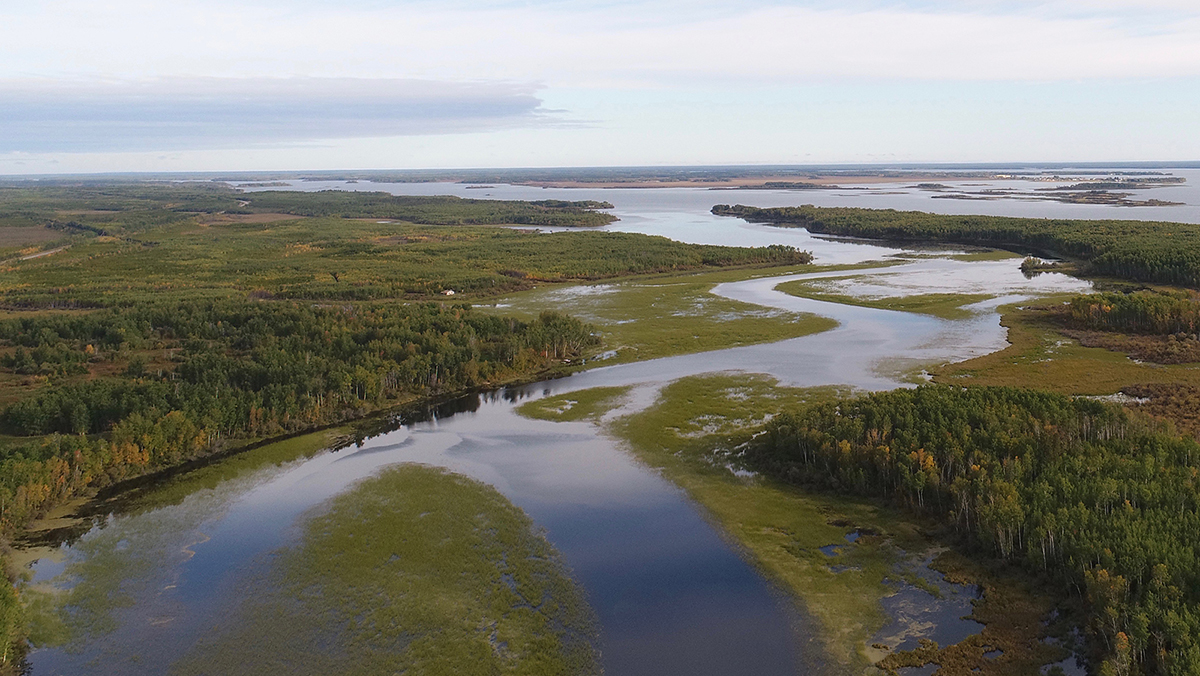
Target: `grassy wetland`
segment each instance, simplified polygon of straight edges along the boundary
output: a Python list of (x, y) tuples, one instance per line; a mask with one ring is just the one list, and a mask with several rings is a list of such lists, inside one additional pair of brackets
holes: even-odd
[(260, 673), (330, 674), (420, 673), (425, 674), (598, 674), (595, 628), (589, 607), (556, 553), (536, 531), (530, 519), (489, 486), (433, 468), (402, 465), (365, 480), (304, 520), (298, 543), (276, 553), (272, 573), (244, 588), (230, 622), (209, 632), (170, 672), (179, 675), (219, 674), (248, 670)]
[(964, 307), (993, 297), (986, 294), (967, 294), (935, 293), (914, 295), (866, 298), (834, 291), (829, 282), (797, 280), (779, 285), (777, 289), (791, 295), (817, 300), (882, 309), (927, 314), (945, 319), (962, 319), (970, 317), (973, 313)]
[(605, 363), (618, 363), (777, 341), (821, 332), (837, 326), (833, 320), (811, 314), (782, 311), (719, 297), (710, 292), (717, 284), (754, 278), (791, 274), (808, 268), (793, 265), (753, 270), (719, 271), (646, 276), (630, 280), (582, 286), (544, 288), (504, 297), (495, 304), (495, 312), (533, 318), (546, 308), (557, 308), (600, 328), (606, 350), (611, 353)]

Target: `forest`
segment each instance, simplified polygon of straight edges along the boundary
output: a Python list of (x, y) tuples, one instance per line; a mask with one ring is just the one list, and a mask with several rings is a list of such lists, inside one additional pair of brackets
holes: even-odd
[(766, 209), (740, 205), (716, 205), (712, 210), (713, 214), (743, 218), (749, 221), (804, 228), (814, 233), (903, 241), (941, 242), (1007, 248), (1078, 260), (1083, 273), (1129, 280), (1200, 288), (1200, 226), (1178, 223), (1108, 220), (1079, 220), (947, 215), (916, 212), (854, 208), (783, 207)]
[(1087, 603), (1089, 633), (1102, 676), (1139, 674), (1200, 675), (1200, 444), (1144, 417), (1107, 403), (1026, 389), (924, 385), (918, 388), (808, 405), (772, 418), (744, 453), (751, 468), (792, 483), (838, 492), (886, 498), (949, 524), (966, 545), (1025, 567), (1032, 574), (1065, 586)]
[[(368, 308), (315, 306), (276, 302), (231, 301), (220, 303), (161, 303), (75, 315), (41, 315), (0, 321), (2, 340), (16, 345), (5, 367), (44, 375), (118, 362), (127, 364), (121, 371), (93, 378), (52, 381), (3, 408), (0, 426), (8, 436), (0, 447), (0, 534), (8, 537), (45, 509), (85, 492), (229, 448), (232, 444), (332, 424), (418, 398), (530, 375), (597, 345), (591, 327), (569, 317), (548, 311), (530, 323), (474, 312), (469, 305), (418, 304)], [(0, 634), (6, 655), (22, 634), (19, 605), (12, 586), (4, 584), (0, 597)]]
[(1075, 297), (1069, 304), (1070, 318), (1075, 325), (1090, 329), (1156, 335), (1175, 334), (1194, 335), (1200, 327), (1200, 294), (1190, 291), (1175, 291), (1143, 289), (1128, 293), (1110, 292)]
[(52, 381), (9, 404), (0, 412), (0, 429), (11, 437), (0, 448), (0, 529), (9, 532), (49, 503), (66, 499), (83, 488), (102, 486), (219, 450), (235, 440), (269, 437), (334, 423), (419, 397), (458, 391), (533, 373), (598, 345), (592, 328), (575, 319), (548, 311), (530, 323), (476, 312), (467, 305), (421, 304), (366, 308), (232, 301), (221, 303), (164, 303), (78, 315), (37, 316), (0, 321), (0, 337), (17, 347), (8, 362), (41, 373), (54, 373), (67, 364), (89, 364), (103, 374), (106, 361), (126, 364), (122, 370), (91, 378)]

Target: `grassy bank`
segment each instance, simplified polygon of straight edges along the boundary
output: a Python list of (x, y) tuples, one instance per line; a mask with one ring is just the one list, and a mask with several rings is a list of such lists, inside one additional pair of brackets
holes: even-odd
[(722, 283), (820, 270), (797, 266), (730, 270), (640, 277), (632, 280), (595, 285), (541, 288), (502, 298), (491, 311), (522, 317), (535, 317), (543, 310), (554, 308), (598, 326), (602, 331), (605, 349), (616, 352), (606, 363), (618, 363), (777, 341), (825, 331), (837, 326), (833, 320), (809, 314), (787, 312), (727, 299), (711, 294), (713, 287)]
[(1065, 297), (1029, 307), (1008, 306), (1002, 309), (1001, 324), (1008, 328), (1009, 346), (1001, 351), (959, 363), (945, 365), (933, 370), (935, 382), (963, 385), (998, 385), (1035, 388), (1076, 395), (1106, 395), (1115, 393), (1127, 386), (1146, 383), (1168, 383), (1200, 386), (1200, 370), (1193, 364), (1166, 365), (1136, 362), (1125, 354), (1099, 347), (1084, 347), (1061, 332), (1062, 326), (1047, 309), (1061, 303)]
[(888, 310), (911, 312), (930, 315), (951, 320), (968, 318), (974, 314), (963, 307), (991, 298), (986, 294), (972, 294), (938, 293), (872, 298), (832, 292), (827, 280), (797, 280), (781, 284), (775, 289), (794, 296), (829, 302)]

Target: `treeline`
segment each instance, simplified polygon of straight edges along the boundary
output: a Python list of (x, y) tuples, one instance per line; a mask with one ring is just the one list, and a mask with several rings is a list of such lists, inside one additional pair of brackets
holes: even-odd
[(889, 496), (914, 509), (941, 516), (977, 546), (1069, 585), (1086, 597), (1091, 618), (1088, 629), (1102, 660), (1098, 673), (1108, 676), (1137, 674), (1196, 675), (1200, 667), (1200, 444), (1156, 427), (1116, 406), (1037, 391), (1007, 388), (963, 388), (931, 385), (811, 406), (773, 418), (746, 451), (748, 460), (755, 468), (788, 481), (870, 496)]
[(1200, 294), (1188, 291), (1139, 290), (1131, 293), (1112, 292), (1079, 296), (1070, 301), (1069, 311), (1072, 322), (1082, 328), (1097, 330), (1159, 335), (1176, 334), (1195, 335), (1200, 328)]
[(46, 225), (68, 232), (88, 232), (103, 235), (126, 235), (146, 232), (185, 221), (197, 214), (285, 213), (300, 216), (331, 216), (349, 218), (380, 218), (432, 225), (484, 225), (507, 224), (564, 227), (597, 227), (613, 222), (617, 217), (596, 210), (614, 208), (610, 203), (592, 200), (578, 201), (552, 200), (526, 201), (464, 199), (451, 196), (395, 196), (380, 192), (323, 191), (319, 192), (287, 191), (245, 192), (223, 183), (204, 182), (62, 180), (27, 183), (0, 184), (0, 226)]
[(467, 306), (422, 305), (328, 308), (280, 303), (223, 302), (217, 304), (187, 303), (104, 311), (87, 315), (31, 317), (0, 323), (0, 337), (32, 359), (41, 354), (49, 360), (38, 369), (79, 362), (74, 353), (92, 361), (116, 354), (134, 354), (122, 374), (49, 384), (0, 412), (0, 425), (6, 434), (41, 438), (0, 449), (0, 531), (9, 532), (48, 505), (90, 486), (103, 485), (211, 452), (228, 439), (277, 435), (341, 421), (404, 398), (466, 388), (538, 371), (557, 359), (574, 357), (599, 343), (589, 325), (550, 311), (530, 323), (474, 312)]
[(511, 224), (562, 227), (593, 227), (605, 225), (617, 220), (615, 216), (595, 210), (605, 208), (613, 208), (611, 204), (593, 201), (573, 202), (559, 200), (534, 202), (466, 199), (453, 196), (397, 196), (382, 192), (356, 192), (329, 190), (320, 192), (272, 191), (246, 193), (241, 199), (249, 203), (237, 209), (242, 212), (276, 212), (314, 217), (365, 218), (385, 218), (426, 225), (498, 225)]
[[(0, 366), (11, 373), (49, 378), (49, 383), (0, 411), (0, 427), (5, 434), (29, 437), (26, 442), (7, 440), (0, 448), (0, 538), (7, 538), (46, 509), (81, 493), (221, 450), (230, 439), (267, 437), (339, 422), (409, 398), (461, 389), (535, 373), (557, 360), (576, 356), (600, 342), (589, 325), (550, 311), (529, 322), (473, 312), (469, 305), (444, 306), (432, 303), (365, 307), (235, 301), (142, 303), (140, 306), (83, 314), (34, 316), (0, 322), (0, 343), (7, 347)], [(13, 585), (0, 584), (0, 668), (11, 663), (24, 636), (23, 610)]]
[(920, 212), (850, 208), (787, 207), (766, 209), (739, 205), (716, 205), (713, 214), (739, 217), (750, 221), (802, 227), (817, 233), (902, 241), (927, 241), (1020, 248), (1076, 259), (1088, 264), (1084, 272), (1138, 281), (1200, 287), (1200, 226), (1176, 223), (1131, 221), (1043, 219), (982, 216), (943, 215)]

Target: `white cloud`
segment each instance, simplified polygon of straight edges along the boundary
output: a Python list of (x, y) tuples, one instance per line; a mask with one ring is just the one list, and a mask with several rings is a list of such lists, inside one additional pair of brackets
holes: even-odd
[(1048, 2), (884, 3), (704, 3), (690, 6), (676, 2), (554, 3), (305, 3), (178, 0), (174, 2), (47, 0), (10, 13), (0, 31), (0, 72), (9, 76), (83, 74), (144, 77), (168, 75), (390, 77), (447, 80), (471, 79), (536, 80), (555, 86), (619, 82), (664, 85), (681, 78), (751, 78), (785, 82), (820, 77), (906, 77), (944, 79), (1038, 80), (1098, 77), (1187, 76), (1200, 74), (1200, 17), (1172, 0), (1156, 0), (1157, 30), (1147, 33), (1145, 21), (1132, 25), (1133, 0), (1052, 0)]
[[(1142, 158), (1194, 156), (1200, 139), (1194, 128), (1195, 83), (1200, 81), (1200, 3), (1192, 0), (357, 0), (41, 0), (6, 5), (0, 28), (0, 163), (0, 174), (15, 166), (135, 169), (352, 167), (854, 160), (886, 156), (933, 160)], [(586, 127), (562, 124), (580, 118), (596, 121)]]
[(552, 123), (531, 86), (499, 83), (451, 83), (427, 81), (301, 78), (277, 79), (166, 78), (146, 81), (102, 82), (67, 82), (44, 80), (0, 81), (0, 152), (116, 151), (265, 146), (322, 139), (456, 133)]

